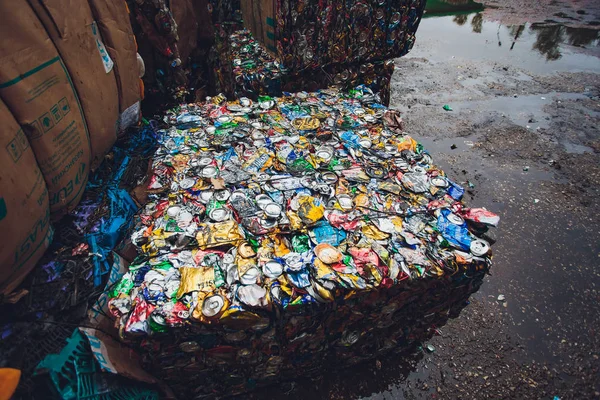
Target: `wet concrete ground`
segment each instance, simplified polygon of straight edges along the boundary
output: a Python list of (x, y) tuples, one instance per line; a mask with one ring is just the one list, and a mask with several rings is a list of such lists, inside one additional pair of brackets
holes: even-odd
[[(438, 350), (417, 366), (430, 372), (420, 380), (408, 376), (406, 383), (397, 385), (391, 390), (374, 394), (373, 398), (575, 398), (600, 398), (600, 322), (599, 289), (600, 233), (598, 211), (600, 180), (599, 87), (598, 30), (588, 27), (573, 28), (553, 23), (505, 26), (485, 19), (481, 14), (425, 19), (421, 25), (417, 44), (408, 57), (397, 61), (392, 104), (405, 111), (407, 131), (424, 143), (447, 173), (475, 185), (468, 203), (489, 208), (503, 216), (496, 232), (494, 267), (491, 275), (459, 318), (448, 323), (442, 336), (431, 340)], [(449, 104), (454, 111), (443, 111), (443, 104)], [(506, 301), (497, 301), (502, 294)]]
[[(440, 334), (427, 342), (437, 349), (431, 353), (418, 350), (408, 356), (387, 358), (375, 363), (310, 381), (301, 381), (262, 393), (257, 397), (333, 399), (423, 399), (427, 398), (496, 399), (577, 399), (600, 398), (600, 131), (600, 22), (600, 6), (591, 2), (540, 2), (523, 9), (523, 1), (491, 2), (495, 7), (484, 12), (423, 19), (411, 54), (396, 61), (391, 106), (403, 110), (406, 131), (424, 144), (439, 165), (451, 176), (464, 183), (474, 185), (467, 198), (467, 204), (486, 207), (501, 215), (501, 224), (494, 232), (494, 265), (492, 273), (459, 316), (440, 329)], [(517, 21), (517, 25), (504, 25), (497, 21)], [(454, 111), (442, 110), (447, 103)]]

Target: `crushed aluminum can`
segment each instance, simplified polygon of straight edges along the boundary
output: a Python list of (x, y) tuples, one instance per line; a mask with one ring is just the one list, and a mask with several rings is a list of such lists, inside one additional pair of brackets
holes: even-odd
[(334, 150), (332, 147), (328, 146), (320, 146), (316, 151), (316, 156), (324, 162), (328, 162), (332, 159), (334, 154)]
[(463, 225), (465, 221), (464, 220), (462, 217), (457, 214), (453, 213), (449, 213), (446, 217), (450, 222), (456, 225)]
[(221, 189), (223, 190), (218, 190), (214, 192), (214, 197), (219, 201), (223, 202), (228, 200), (230, 196), (230, 191), (226, 189)]
[(278, 262), (273, 260), (269, 260), (271, 261), (266, 262), (262, 269), (263, 269), (263, 274), (269, 278), (274, 279), (276, 279), (283, 274), (283, 266)]
[(340, 262), (343, 258), (342, 253), (338, 249), (331, 245), (327, 243), (319, 243), (314, 249), (315, 254), (323, 263), (328, 264), (332, 264)]
[(352, 197), (348, 195), (344, 194), (341, 194), (337, 196), (337, 200), (342, 210), (347, 211), (353, 210), (354, 206)]
[(209, 165), (202, 169), (202, 176), (206, 178), (212, 178), (218, 176), (218, 170), (215, 166)]
[(219, 207), (220, 208), (215, 208), (210, 211), (209, 214), (209, 218), (212, 220), (216, 222), (221, 222), (226, 220), (230, 218), (230, 212), (227, 208), (223, 208)]
[(205, 297), (202, 303), (202, 314), (207, 318), (214, 318), (220, 315), (227, 309), (229, 303), (222, 295), (216, 294)]
[(485, 255), (489, 253), (490, 252), (490, 248), (489, 243), (483, 240), (479, 239), (471, 241), (470, 250), (473, 255), (480, 257)]
[(448, 187), (448, 181), (444, 178), (440, 176), (436, 176), (438, 177), (431, 178), (430, 180), (433, 185), (437, 187), (444, 188)]
[(277, 218), (281, 215), (282, 211), (282, 207), (278, 204), (273, 202), (270, 203), (265, 205), (264, 210), (265, 214), (267, 218), (275, 219)]
[(179, 186), (183, 189), (188, 189), (194, 186), (195, 182), (196, 182), (195, 179), (191, 178), (185, 178), (179, 182)]

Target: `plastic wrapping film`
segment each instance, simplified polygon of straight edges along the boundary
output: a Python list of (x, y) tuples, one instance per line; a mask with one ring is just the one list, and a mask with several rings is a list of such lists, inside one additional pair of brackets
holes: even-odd
[(160, 145), (155, 155), (148, 187), (150, 201), (138, 212), (138, 222), (131, 239), (140, 253), (125, 275), (109, 291), (109, 307), (123, 338), (138, 349), (148, 370), (182, 396), (236, 393), (278, 380), (316, 372), (323, 366), (341, 366), (359, 362), (387, 351), (400, 350), (425, 337), (435, 324), (443, 324), (450, 314), (456, 314), (470, 294), (478, 288), (491, 263), (491, 245), (481, 237), (489, 226), (497, 226), (498, 216), (482, 208), (469, 208), (460, 201), (465, 190), (446, 176), (419, 143), (403, 132), (400, 114), (377, 103), (377, 96), (363, 86), (345, 93), (330, 89), (312, 93), (301, 92), (277, 98), (263, 96), (256, 102), (244, 97), (229, 103), (220, 95), (204, 103), (183, 105), (164, 116), (170, 127), (159, 132)]

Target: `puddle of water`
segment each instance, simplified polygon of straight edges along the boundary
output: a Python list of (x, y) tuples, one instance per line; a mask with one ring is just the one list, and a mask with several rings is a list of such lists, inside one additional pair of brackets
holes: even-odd
[(440, 60), (447, 60), (453, 57), (467, 59), (471, 61), (490, 61), (519, 68), (538, 74), (547, 74), (564, 71), (573, 72), (600, 72), (600, 30), (584, 28), (571, 28), (556, 24), (530, 24), (505, 26), (496, 22), (486, 21), (482, 12), (449, 16), (424, 18), (419, 26), (416, 43), (408, 58), (425, 57), (433, 61)]

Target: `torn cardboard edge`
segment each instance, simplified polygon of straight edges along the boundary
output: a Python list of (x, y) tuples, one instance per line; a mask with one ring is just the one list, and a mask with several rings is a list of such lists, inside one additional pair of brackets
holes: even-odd
[(125, 377), (136, 381), (154, 385), (160, 390), (162, 399), (175, 399), (176, 397), (170, 388), (162, 381), (156, 378), (144, 370), (140, 364), (140, 357), (134, 350), (119, 342), (106, 333), (94, 328), (78, 327), (79, 331), (87, 338), (94, 358), (99, 364), (102, 371)]
[(158, 383), (158, 380), (141, 368), (140, 363), (140, 357), (131, 349), (123, 344), (118, 342), (109, 335), (97, 329), (82, 327), (78, 327), (79, 331), (84, 334), (88, 341), (95, 359), (99, 364), (102, 370), (108, 372), (119, 375), (142, 382), (153, 384)]

